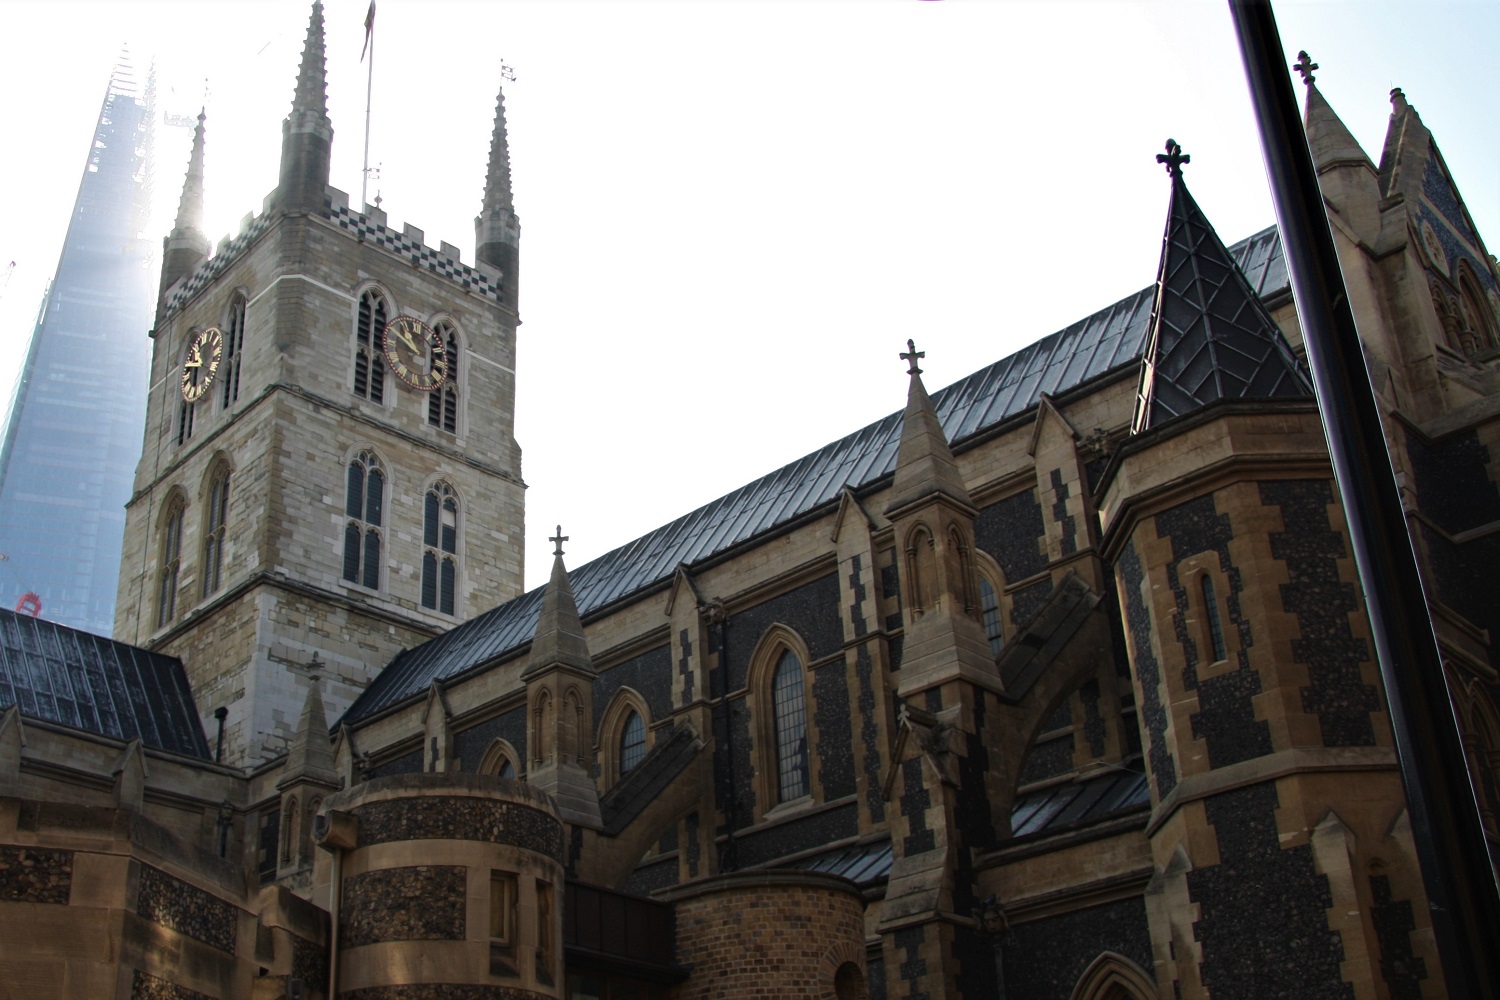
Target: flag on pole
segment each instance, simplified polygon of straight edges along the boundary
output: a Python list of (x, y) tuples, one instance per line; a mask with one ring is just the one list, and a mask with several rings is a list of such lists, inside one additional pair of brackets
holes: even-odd
[(376, 9), (376, 5), (375, 0), (371, 0), (365, 20), (364, 25), (366, 30), (364, 47), (363, 45), (362, 49), (360, 62), (362, 62), (368, 50), (372, 40)]

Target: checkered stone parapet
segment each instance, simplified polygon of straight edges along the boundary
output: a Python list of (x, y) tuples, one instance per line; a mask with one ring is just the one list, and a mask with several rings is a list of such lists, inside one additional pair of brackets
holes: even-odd
[(262, 215), (251, 222), (242, 233), (226, 243), (220, 245), (218, 252), (202, 263), (192, 275), (171, 294), (166, 306), (167, 314), (178, 310), (211, 283), (242, 255), (245, 250), (270, 228), (272, 218), (268, 215)]
[[(498, 302), (503, 301), (503, 284), (462, 263), (457, 257), (427, 246), (418, 240), (394, 231), (343, 205), (334, 206), (326, 203), (321, 216), (363, 243), (377, 247), (456, 284), (465, 291)], [(275, 219), (274, 214), (266, 213), (256, 218), (236, 237), (224, 244), (172, 293), (167, 303), (169, 313), (182, 307), (239, 259), (248, 247), (270, 228)]]
[(502, 284), (461, 263), (458, 259), (371, 221), (364, 215), (341, 206), (328, 211), (325, 216), (342, 229), (359, 237), (362, 242), (376, 246), (454, 282), (467, 291), (502, 302)]

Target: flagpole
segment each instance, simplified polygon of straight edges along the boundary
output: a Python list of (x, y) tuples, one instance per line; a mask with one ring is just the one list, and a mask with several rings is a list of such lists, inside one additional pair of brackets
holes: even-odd
[(367, 103), (366, 108), (361, 197), (361, 213), (367, 204), (367, 194), (369, 175), (369, 150), (372, 94), (373, 88), (373, 70), (375, 47), (373, 32), (375, 5), (372, 0), (366, 22), (367, 33), (366, 40), (368, 46), (369, 66), (367, 81)]

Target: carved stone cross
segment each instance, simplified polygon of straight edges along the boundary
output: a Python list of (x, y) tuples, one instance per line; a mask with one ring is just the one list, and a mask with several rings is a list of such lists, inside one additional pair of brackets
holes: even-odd
[(1168, 173), (1175, 177), (1181, 175), (1181, 166), (1190, 162), (1192, 156), (1182, 153), (1181, 147), (1174, 139), (1168, 138), (1165, 144), (1166, 153), (1156, 155), (1156, 161), (1165, 165)]
[(920, 374), (922, 371), (917, 363), (918, 359), (925, 357), (925, 352), (918, 352), (915, 347), (913, 339), (908, 339), (908, 352), (901, 353), (899, 356), (902, 360), (907, 360), (910, 365), (908, 370), (908, 374)]
[(1312, 85), (1315, 78), (1312, 71), (1320, 68), (1318, 64), (1314, 63), (1307, 52), (1303, 50), (1298, 52), (1298, 60), (1292, 67), (1301, 75), (1305, 85)]
[(557, 534), (547, 539), (555, 543), (555, 548), (554, 555), (559, 556), (563, 555), (562, 543), (569, 540), (569, 536), (562, 536), (560, 523), (557, 527)]

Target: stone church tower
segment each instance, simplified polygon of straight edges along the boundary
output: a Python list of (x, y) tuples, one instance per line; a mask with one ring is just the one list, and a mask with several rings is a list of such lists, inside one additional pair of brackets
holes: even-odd
[(201, 227), (204, 127), (201, 117), (177, 220), (164, 259), (144, 448), (128, 510), (115, 636), (183, 659), (210, 734), (209, 714), (225, 707), (224, 761), (250, 765), (286, 750), (307, 695), (306, 665), (318, 656), (330, 714), (336, 718), (376, 671), (401, 651), (521, 592), (523, 507), (520, 451), (513, 436), (519, 226), (512, 203), (503, 97), (497, 107), (474, 266), (464, 265), (455, 246), (427, 247), (420, 230), (391, 231), (378, 207), (350, 210), (345, 194), (328, 186), (332, 126), (327, 115), (322, 8), (313, 4), (291, 112), (284, 122), (280, 178), (263, 211), (209, 257)]

